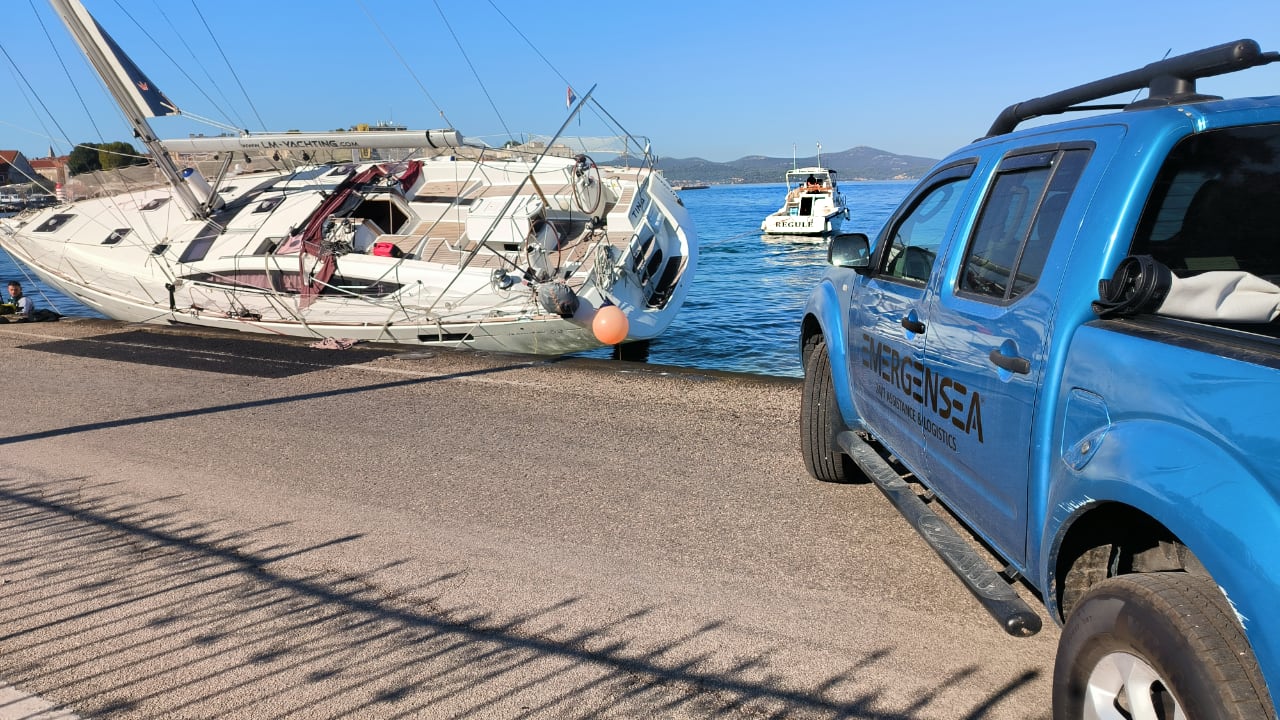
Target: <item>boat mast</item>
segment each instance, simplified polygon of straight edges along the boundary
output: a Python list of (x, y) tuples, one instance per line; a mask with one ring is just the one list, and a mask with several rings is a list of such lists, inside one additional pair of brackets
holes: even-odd
[(152, 159), (167, 179), (175, 194), (194, 219), (207, 217), (207, 211), (183, 179), (178, 169), (166, 152), (147, 121), (148, 117), (180, 114), (179, 110), (160, 92), (92, 17), (79, 0), (49, 0), (51, 5), (117, 102), (134, 131), (135, 136), (147, 149)]

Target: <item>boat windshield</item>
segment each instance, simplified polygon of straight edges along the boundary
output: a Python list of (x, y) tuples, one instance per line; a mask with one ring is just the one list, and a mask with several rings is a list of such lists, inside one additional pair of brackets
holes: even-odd
[(801, 169), (787, 173), (787, 183), (789, 188), (812, 186), (827, 189), (835, 187), (834, 176), (828, 170)]

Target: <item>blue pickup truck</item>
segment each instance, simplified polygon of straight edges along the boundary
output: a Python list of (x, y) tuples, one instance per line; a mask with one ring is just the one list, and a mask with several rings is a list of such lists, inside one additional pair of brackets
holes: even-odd
[[(1197, 92), (1197, 80), (1275, 62), (1280, 56), (1241, 39), (1010, 106), (1000, 114), (986, 136), (944, 158), (910, 193), (873, 241), (859, 233), (831, 238), (828, 269), (807, 300), (800, 340), (805, 379), (800, 425), (802, 450), (809, 472), (822, 481), (875, 481), (1007, 631), (1020, 636), (1040, 630), (1040, 617), (1012, 586), (1024, 581), (1063, 629), (1055, 664), (1052, 699), (1056, 718), (1273, 718), (1280, 687), (1280, 477), (1280, 96), (1221, 99)], [(1024, 120), (1082, 109), (1095, 111), (1086, 117), (1019, 129)], [(1145, 88), (1142, 100), (1100, 107), (1098, 101)]]

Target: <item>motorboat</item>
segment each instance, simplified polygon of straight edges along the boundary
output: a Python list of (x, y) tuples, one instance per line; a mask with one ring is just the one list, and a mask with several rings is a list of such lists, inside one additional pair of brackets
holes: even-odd
[(761, 231), (770, 235), (823, 236), (838, 232), (842, 221), (848, 218), (848, 210), (835, 178), (836, 170), (816, 166), (799, 168), (788, 171), (785, 178), (787, 190), (782, 207), (765, 218), (761, 225)]
[[(597, 143), (579, 151), (562, 132), (592, 99), (594, 88), (576, 98), (559, 132), (543, 140), (495, 148), (465, 139), (457, 129), (310, 133), (242, 133), (159, 140), (149, 119), (179, 112), (76, 0), (49, 0), (149, 150), (151, 184), (136, 178), (114, 193), (65, 202), (0, 220), (0, 247), (51, 286), (113, 319), (217, 328), (290, 336), (556, 354), (655, 338), (666, 329), (683, 303), (697, 265), (697, 235), (674, 189), (655, 168), (648, 141), (620, 130), (613, 149)], [(288, 160), (323, 148), (350, 151), (351, 161), (295, 164)], [(422, 148), (415, 156), (386, 160), (361, 160), (395, 148)], [(626, 161), (596, 163), (602, 152)]]

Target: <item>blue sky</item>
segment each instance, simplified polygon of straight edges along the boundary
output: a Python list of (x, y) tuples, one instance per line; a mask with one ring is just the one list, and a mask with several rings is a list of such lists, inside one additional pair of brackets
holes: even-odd
[[(440, 111), (461, 132), (498, 145), (511, 134), (553, 132), (565, 118), (565, 79), (581, 92), (596, 83), (595, 98), (632, 133), (650, 137), (659, 155), (726, 161), (749, 155), (812, 156), (818, 141), (826, 152), (864, 145), (896, 153), (937, 157), (981, 135), (1004, 106), (1206, 46), (1250, 36), (1266, 50), (1280, 50), (1280, 0), (1231, 0), (1221, 3), (1099, 1), (850, 2), (804, 3), (702, 0), (602, 3), (586, 0), (419, 0), (217, 0), (148, 0), (83, 0), (107, 30), (183, 111), (253, 130), (325, 130), (390, 119), (417, 129), (443, 127)], [(0, 56), (0, 92), (6, 100), (0, 118), (0, 149), (17, 149), (32, 157), (69, 150), (70, 142), (128, 140), (126, 126), (44, 0), (4, 0), (6, 26), (0, 44), (19, 69)], [(1230, 96), (1280, 94), (1280, 63), (1199, 83), (1201, 91)], [(183, 118), (154, 121), (160, 137), (219, 131)], [(75, 83), (70, 82), (45, 33), (46, 28)], [(37, 90), (39, 101), (27, 91), (20, 76)], [(502, 14), (537, 48), (535, 53)]]

